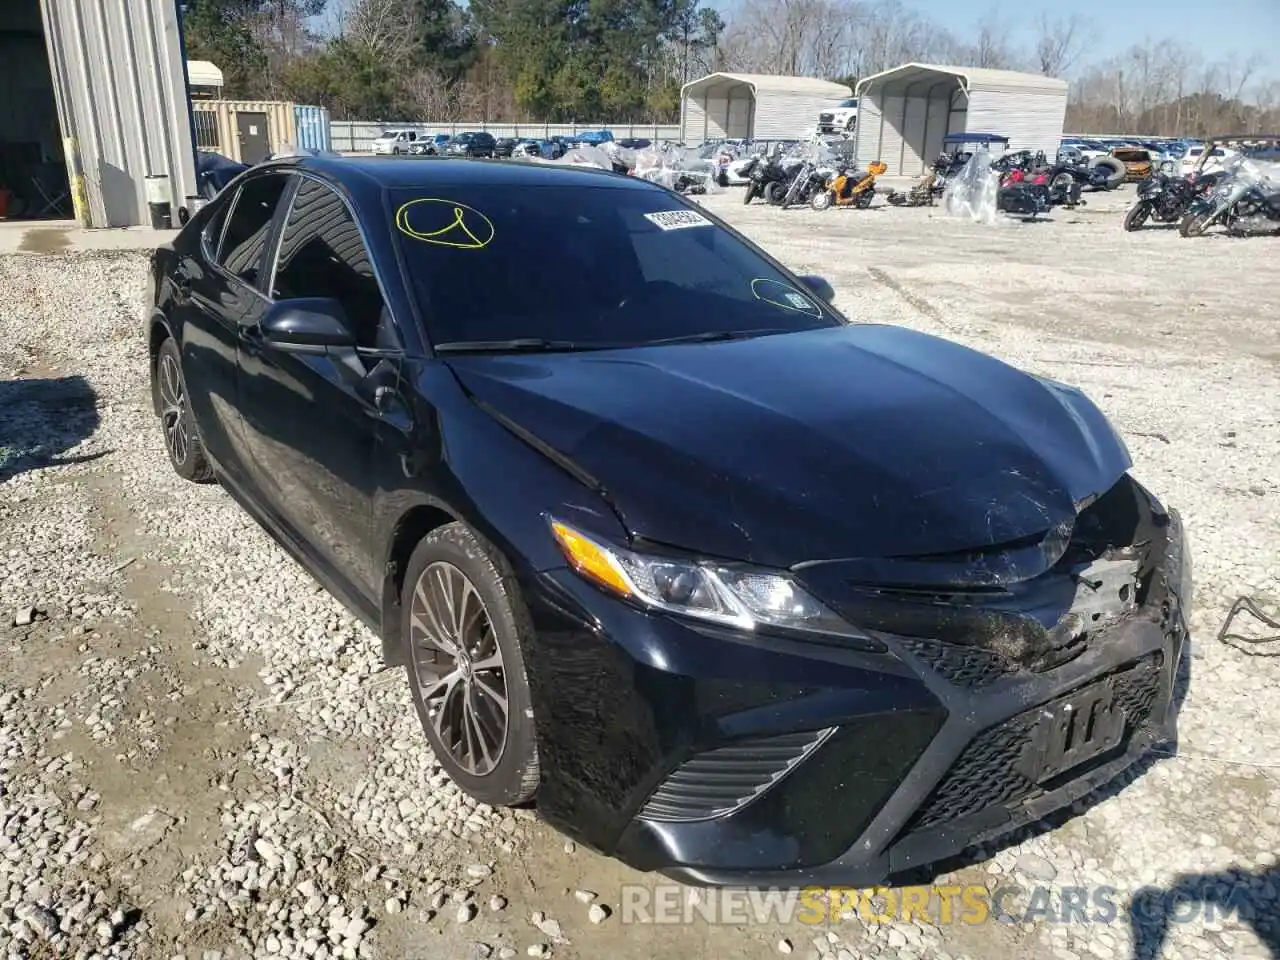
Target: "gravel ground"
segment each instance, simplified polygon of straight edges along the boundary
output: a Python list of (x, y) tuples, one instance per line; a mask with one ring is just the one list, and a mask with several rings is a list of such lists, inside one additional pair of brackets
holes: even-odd
[[(852, 318), (909, 325), (984, 349), (1031, 371), (1082, 385), (1124, 432), (1140, 478), (1183, 512), (1191, 533), (1197, 582), (1190, 680), (1176, 747), (1060, 820), (946, 866), (946, 883), (1114, 887), (1123, 912), (1112, 924), (867, 925), (854, 918), (826, 930), (800, 925), (624, 926), (616, 914), (620, 884), (657, 881), (567, 844), (530, 815), (476, 806), (444, 779), (419, 734), (400, 672), (381, 672), (374, 638), (293, 564), (218, 488), (186, 485), (170, 472), (148, 403), (139, 305), (145, 295), (145, 257), (127, 253), (0, 257), (0, 583), (0, 945), (10, 956), (231, 957), (553, 957), (768, 956), (951, 958), (1009, 955), (1048, 960), (1148, 956), (1152, 932), (1122, 909), (1140, 886), (1195, 892), (1211, 877), (1235, 879), (1263, 917), (1280, 916), (1280, 731), (1280, 659), (1213, 640), (1233, 599), (1248, 594), (1274, 615), (1280, 605), (1280, 299), (1272, 274), (1273, 240), (1182, 239), (1165, 229), (1123, 234), (1116, 211), (1129, 197), (1110, 194), (1048, 223), (987, 226), (945, 219), (938, 210), (790, 211), (743, 205), (735, 191), (704, 201), (792, 267), (828, 276)], [(1170, 924), (1163, 957), (1265, 957), (1280, 931), (1231, 919)]]

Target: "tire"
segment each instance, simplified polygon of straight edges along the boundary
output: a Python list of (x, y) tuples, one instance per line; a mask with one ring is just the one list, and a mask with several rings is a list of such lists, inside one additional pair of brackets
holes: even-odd
[(767, 184), (764, 189), (764, 197), (769, 204), (776, 205), (780, 205), (786, 194), (787, 188), (780, 182), (774, 181)]
[(874, 201), (875, 191), (874, 185), (862, 193), (855, 202), (856, 208), (861, 209), (869, 209)]
[(152, 377), (153, 397), (159, 410), (166, 451), (175, 472), (184, 479), (196, 483), (212, 483), (215, 479), (214, 473), (206, 457), (195, 420), (191, 412), (179, 348), (171, 337), (165, 339), (158, 350)]
[(1146, 201), (1138, 203), (1129, 210), (1124, 219), (1124, 229), (1128, 232), (1133, 232), (1139, 230), (1144, 226), (1151, 215), (1151, 207)]
[(1179, 233), (1184, 238), (1189, 238), (1202, 236), (1208, 228), (1208, 222), (1212, 214), (1205, 213), (1201, 214), (1188, 213), (1181, 220), (1179, 224)]
[(832, 204), (832, 195), (830, 190), (822, 190), (814, 193), (809, 201), (810, 205), (815, 211), (822, 211), (828, 209)]
[[(523, 658), (522, 637), (528, 633), (528, 615), (509, 567), (499, 553), (461, 522), (453, 522), (430, 532), (416, 547), (407, 566), (401, 597), (401, 630), (409, 649), (406, 664), (411, 696), (425, 734), (440, 765), (462, 790), (480, 802), (496, 806), (513, 806), (530, 800), (537, 791), (540, 769), (530, 693)], [(449, 610), (457, 608), (478, 630), (467, 630), (472, 647), (463, 666), (414, 623), (452, 626)], [(470, 760), (446, 742), (462, 738), (467, 705), (487, 718), (488, 724), (474, 723)], [(498, 699), (505, 697), (506, 708), (502, 743), (478, 747), (485, 725), (491, 732), (497, 727)], [(447, 583), (455, 587), (456, 607), (449, 607), (440, 586)], [(438, 695), (443, 676), (460, 675)], [(463, 711), (456, 728), (447, 719), (456, 711)], [(464, 604), (479, 603), (479, 621)], [(474, 665), (496, 660), (496, 666), (478, 669)], [(438, 730), (435, 716), (445, 717)], [(435, 611), (436, 619), (430, 621), (428, 609)]]
[(1127, 169), (1122, 162), (1112, 157), (1097, 157), (1090, 165), (1096, 168), (1105, 168), (1109, 170), (1106, 188), (1110, 190), (1114, 190), (1123, 184), (1127, 177)]

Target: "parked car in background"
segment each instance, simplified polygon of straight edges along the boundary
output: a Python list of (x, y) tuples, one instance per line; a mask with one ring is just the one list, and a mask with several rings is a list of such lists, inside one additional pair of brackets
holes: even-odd
[(858, 98), (847, 98), (838, 102), (834, 107), (823, 109), (818, 116), (817, 128), (819, 133), (839, 133), (850, 132), (855, 129), (858, 110)]
[(1239, 151), (1232, 147), (1225, 146), (1221, 144), (1213, 144), (1208, 156), (1205, 156), (1206, 144), (1198, 143), (1190, 146), (1181, 159), (1179, 165), (1179, 172), (1185, 176), (1191, 174), (1203, 158), (1202, 172), (1211, 172), (1220, 168), (1231, 158), (1238, 156)]
[(455, 135), (445, 146), (443, 151), (444, 155), (451, 156), (480, 157), (495, 157), (497, 148), (497, 141), (492, 135), (484, 131), (469, 131)]
[(373, 154), (389, 155), (394, 154), (409, 154), (411, 146), (418, 142), (419, 136), (417, 132), (410, 129), (397, 128), (386, 130), (373, 140), (372, 149)]
[(442, 133), (421, 137), (411, 145), (408, 152), (412, 155), (437, 155), (443, 152), (444, 145), (452, 139), (451, 135)]
[(510, 158), (517, 145), (521, 142), (520, 138), (512, 137), (504, 137), (495, 139), (495, 145), (494, 156), (500, 158)]
[(1158, 165), (1159, 161), (1149, 149), (1138, 147), (1119, 147), (1111, 150), (1111, 155), (1125, 165), (1126, 173), (1124, 182), (1132, 182), (1144, 180), (1149, 177)]

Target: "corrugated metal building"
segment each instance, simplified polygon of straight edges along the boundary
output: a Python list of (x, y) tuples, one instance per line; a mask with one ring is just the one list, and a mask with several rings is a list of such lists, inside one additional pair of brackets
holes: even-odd
[(1067, 81), (1040, 75), (993, 69), (911, 63), (865, 78), (858, 83), (859, 110), (856, 154), (859, 164), (881, 159), (887, 166), (887, 176), (922, 175), (941, 151), (943, 138), (947, 133), (989, 133), (1009, 137), (1009, 150), (1041, 150), (1051, 157), (1055, 155), (1063, 132), (1068, 92)]
[(852, 96), (852, 91), (843, 85), (815, 78), (731, 73), (714, 73), (683, 85), (681, 99), (681, 139), (687, 143), (713, 139), (743, 139), (776, 140), (802, 139), (815, 131), (819, 112), (838, 101)]
[(175, 208), (195, 192), (194, 156), (186, 74), (176, 2), (169, 0), (3, 0), (0, 4), (0, 187), (10, 194), (10, 217), (76, 218), (89, 227), (113, 227), (149, 223), (144, 182), (148, 176), (168, 176)]

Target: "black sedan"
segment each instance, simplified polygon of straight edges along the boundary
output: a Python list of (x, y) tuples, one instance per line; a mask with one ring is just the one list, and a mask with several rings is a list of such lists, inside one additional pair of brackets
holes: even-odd
[(957, 344), (891, 325), (851, 323), (833, 308), (825, 281), (796, 276), (704, 209), (649, 181), (594, 170), (482, 161), (295, 158), (249, 169), (155, 253), (149, 340), (154, 402), (174, 469), (191, 481), (219, 481), (295, 558), (378, 634), (387, 663), (404, 666), (419, 718), (437, 758), (468, 794), (494, 805), (531, 801), (558, 828), (633, 865), (705, 883), (865, 883), (940, 857), (1069, 803), (1126, 767), (1173, 728), (1172, 681), (1182, 653), (1191, 570), (1179, 517), (1130, 477), (1128, 451), (1098, 409), (1075, 388), (1029, 375)]

